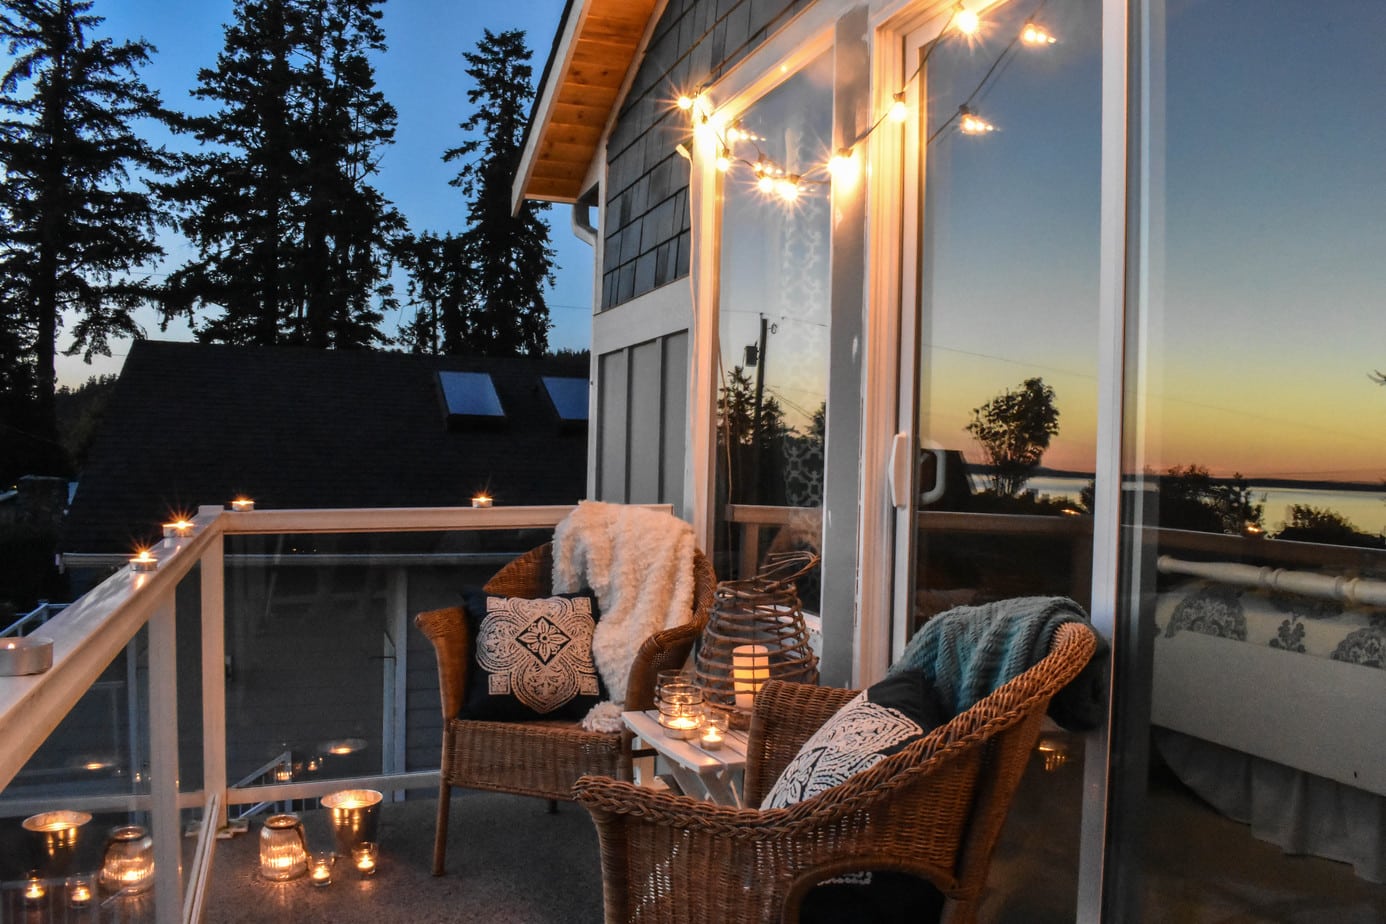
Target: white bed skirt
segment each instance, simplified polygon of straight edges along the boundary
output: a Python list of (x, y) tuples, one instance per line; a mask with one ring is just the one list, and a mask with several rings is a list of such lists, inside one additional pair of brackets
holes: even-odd
[(1154, 728), (1155, 747), (1179, 779), (1225, 816), (1251, 826), (1254, 837), (1277, 845), (1288, 854), (1307, 854), (1352, 864), (1357, 877), (1380, 884), (1386, 880), (1386, 798), (1175, 731)]

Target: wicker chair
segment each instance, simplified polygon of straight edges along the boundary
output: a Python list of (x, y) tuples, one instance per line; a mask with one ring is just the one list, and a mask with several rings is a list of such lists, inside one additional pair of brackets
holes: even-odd
[[(574, 721), (491, 722), (456, 719), (465, 697), (470, 646), (467, 623), (461, 606), (419, 613), (414, 621), (436, 648), (444, 722), (433, 875), (444, 873), (451, 790), (455, 786), (547, 798), (554, 809), (556, 800), (571, 801), (573, 783), (584, 773), (631, 779), (631, 733), (588, 732)], [(661, 670), (681, 666), (707, 623), (716, 580), (710, 564), (701, 552), (695, 552), (693, 567), (695, 574), (693, 605), (688, 622), (646, 638), (631, 665), (625, 705), (627, 709), (651, 709), (656, 675)], [(547, 596), (552, 588), (552, 544), (545, 544), (510, 562), (483, 586), (490, 595), (533, 598)]]
[[(945, 895), (943, 920), (952, 923), (974, 921), (994, 848), (1011, 800), (1034, 747), (1050, 700), (1090, 660), (1096, 637), (1086, 625), (1071, 622), (1059, 628), (1047, 657), (922, 739), (840, 785), (790, 807), (770, 810), (738, 809), (595, 777), (583, 777), (575, 787), (576, 798), (591, 812), (600, 836), (606, 923), (653, 922), (797, 921), (805, 894), (822, 880), (854, 870), (895, 870), (928, 879)], [(745, 776), (745, 804), (757, 805), (805, 740), (856, 691), (771, 681), (756, 695)]]

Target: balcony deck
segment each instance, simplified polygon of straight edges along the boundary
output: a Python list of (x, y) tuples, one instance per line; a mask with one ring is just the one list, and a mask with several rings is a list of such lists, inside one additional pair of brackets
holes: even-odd
[[(453, 799), (447, 875), (435, 878), (430, 874), (436, 801), (428, 797), (382, 805), (379, 871), (365, 880), (339, 860), (331, 886), (316, 889), (305, 876), (283, 884), (261, 880), (256, 873), (259, 821), (252, 825), (250, 833), (219, 842), (210, 877), (205, 924), (262, 924), (267, 921), (328, 922), (335, 924), (388, 924), (392, 922), (523, 922), (535, 924), (601, 921), (602, 895), (597, 833), (581, 806), (561, 803), (557, 814), (547, 814), (544, 800), (458, 790)], [(332, 839), (324, 810), (302, 813), (310, 849), (330, 850)]]

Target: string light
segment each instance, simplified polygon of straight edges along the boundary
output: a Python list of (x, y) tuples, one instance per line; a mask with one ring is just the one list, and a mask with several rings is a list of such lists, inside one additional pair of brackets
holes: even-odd
[(967, 10), (960, 3), (951, 23), (959, 30), (959, 32), (967, 36), (977, 35), (981, 25), (980, 17), (975, 11)]
[[(952, 10), (948, 24), (922, 49), (919, 64), (873, 124), (825, 161), (800, 174), (791, 174), (764, 155), (757, 142), (765, 140), (746, 129), (744, 123), (719, 117), (701, 86), (695, 92), (678, 94), (675, 105), (691, 115), (695, 140), (718, 153), (711, 160), (717, 171), (727, 173), (740, 164), (750, 169), (756, 190), (790, 204), (799, 198), (806, 186), (853, 183), (861, 170), (854, 149), (887, 120), (901, 125), (910, 115), (906, 89), (923, 71), (933, 51), (950, 35), (975, 36), (981, 31), (982, 23), (979, 14), (958, 3)], [(1028, 19), (1018, 34), (1000, 53), (966, 101), (924, 141), (929, 144), (954, 125), (961, 135), (984, 135), (997, 131), (996, 126), (971, 110), (970, 106), (997, 73), (999, 68), (1018, 43), (1041, 49), (1058, 41), (1044, 26)], [(737, 144), (756, 146), (754, 161), (736, 154)], [(1045, 6), (1042, 0), (1033, 12), (1037, 13)], [(680, 143), (679, 152), (687, 157), (686, 148)], [(822, 170), (822, 179), (813, 175)]]
[(958, 125), (961, 133), (971, 135), (985, 134), (995, 130), (995, 126), (971, 112), (967, 106), (960, 106), (958, 113)]
[(903, 123), (908, 117), (908, 109), (906, 101), (906, 95), (904, 91), (900, 91), (893, 94), (893, 99), (888, 111), (888, 116), (890, 120), (896, 123)]

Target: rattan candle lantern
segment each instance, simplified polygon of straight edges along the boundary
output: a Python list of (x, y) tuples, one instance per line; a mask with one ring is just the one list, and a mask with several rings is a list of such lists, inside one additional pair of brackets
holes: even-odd
[(733, 728), (747, 728), (755, 693), (769, 679), (815, 684), (818, 680), (817, 658), (811, 648), (795, 582), (818, 564), (817, 554), (797, 552), (769, 557), (769, 566), (753, 579), (720, 582), (716, 589), (712, 611), (695, 660), (695, 675), (708, 703), (729, 711)]

